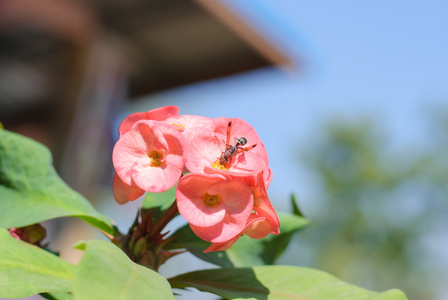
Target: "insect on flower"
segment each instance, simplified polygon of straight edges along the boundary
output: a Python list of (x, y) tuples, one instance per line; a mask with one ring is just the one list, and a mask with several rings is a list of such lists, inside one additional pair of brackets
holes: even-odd
[(252, 145), (247, 147), (241, 147), (248, 143), (246, 137), (234, 138), (234, 145), (230, 145), (231, 133), (231, 128), (232, 122), (229, 122), (227, 128), (227, 134), (226, 141), (222, 140), (225, 144), (226, 148), (221, 154), (218, 158), (213, 165), (219, 168), (224, 168), (228, 170), (230, 166), (232, 158), (238, 154), (243, 153), (250, 150), (254, 148), (257, 144)]

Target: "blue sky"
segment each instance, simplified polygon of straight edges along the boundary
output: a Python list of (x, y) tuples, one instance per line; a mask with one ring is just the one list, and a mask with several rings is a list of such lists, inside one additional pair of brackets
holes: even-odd
[[(145, 111), (158, 106), (179, 105), (181, 114), (193, 114), (214, 117), (239, 117), (249, 122), (257, 130), (267, 149), (274, 178), (268, 192), (276, 208), (285, 211), (289, 209), (289, 195), (294, 192), (300, 198), (302, 209), (310, 215), (317, 206), (318, 188), (311, 176), (299, 161), (299, 153), (319, 134), (325, 120), (336, 118), (347, 120), (368, 117), (376, 121), (394, 142), (387, 146), (403, 148), (409, 145), (420, 145), (429, 137), (425, 125), (425, 113), (431, 108), (448, 108), (448, 1), (436, 0), (425, 1), (381, 0), (370, 1), (288, 0), (224, 0), (256, 28), (267, 35), (269, 39), (294, 59), (298, 68), (291, 72), (270, 68), (222, 79), (180, 88), (150, 97), (152, 102), (142, 101), (131, 109)], [(419, 147), (412, 146), (415, 152)]]
[(369, 117), (381, 124), (386, 133), (392, 136), (397, 146), (418, 142), (425, 138), (424, 113), (429, 108), (448, 107), (448, 1), (442, 1), (302, 1), (282, 0), (270, 1), (254, 0), (225, 0), (258, 30), (267, 34), (273, 42), (295, 60), (298, 68), (292, 72), (270, 68), (222, 79), (180, 88), (151, 97), (151, 107), (143, 100), (134, 109), (144, 111), (156, 106), (171, 104), (179, 105), (181, 114), (194, 114), (212, 117), (224, 116), (241, 118), (251, 123), (259, 133), (270, 155), (270, 165), (274, 172), (274, 178), (269, 191), (276, 196), (276, 205), (281, 209), (287, 209), (286, 202), (292, 192), (299, 194), (305, 208), (313, 205), (310, 179), (298, 162), (298, 153), (318, 134), (323, 122), (329, 118), (354, 119)]

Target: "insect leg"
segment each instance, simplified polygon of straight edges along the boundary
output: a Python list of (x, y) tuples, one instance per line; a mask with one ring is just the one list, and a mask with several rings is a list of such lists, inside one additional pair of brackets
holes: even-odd
[(227, 148), (230, 144), (231, 134), (231, 126), (232, 122), (230, 120), (227, 127), (227, 139), (226, 146)]
[(244, 147), (238, 147), (237, 152), (236, 150), (235, 154), (243, 153), (252, 149), (256, 147), (258, 145), (256, 144), (246, 147), (242, 148)]

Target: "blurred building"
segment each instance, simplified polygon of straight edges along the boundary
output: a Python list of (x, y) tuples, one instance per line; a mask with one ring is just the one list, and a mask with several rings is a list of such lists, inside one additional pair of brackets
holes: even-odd
[(196, 82), (218, 78), (269, 66), (292, 66), (292, 60), (284, 54), (264, 36), (218, 0), (136, 0), (132, 1), (104, 0), (87, 1), (43, 0), (38, 2), (30, 0), (3, 0), (0, 9), (0, 120), (7, 129), (27, 135), (49, 146), (55, 158), (55, 164), (66, 181), (75, 189), (86, 194), (110, 173), (110, 152), (111, 146), (110, 123), (127, 102), (149, 94)]

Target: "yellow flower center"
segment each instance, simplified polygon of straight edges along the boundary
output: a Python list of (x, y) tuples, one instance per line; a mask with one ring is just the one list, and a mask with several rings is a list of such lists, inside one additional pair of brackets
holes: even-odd
[(218, 195), (210, 195), (207, 193), (205, 193), (203, 197), (203, 200), (206, 206), (213, 208), (219, 205), (220, 201), (221, 201), (221, 197)]
[(178, 130), (179, 132), (183, 132), (185, 129), (183, 125), (181, 124), (173, 123), (170, 125), (173, 125), (177, 131)]
[(212, 165), (212, 167), (217, 169), (224, 170), (228, 171), (229, 170), (229, 166), (221, 164), (219, 160), (216, 160)]
[(151, 162), (151, 166), (156, 167), (160, 167), (163, 162), (162, 158), (163, 158), (162, 154), (159, 152), (154, 150), (147, 156), (150, 158)]

